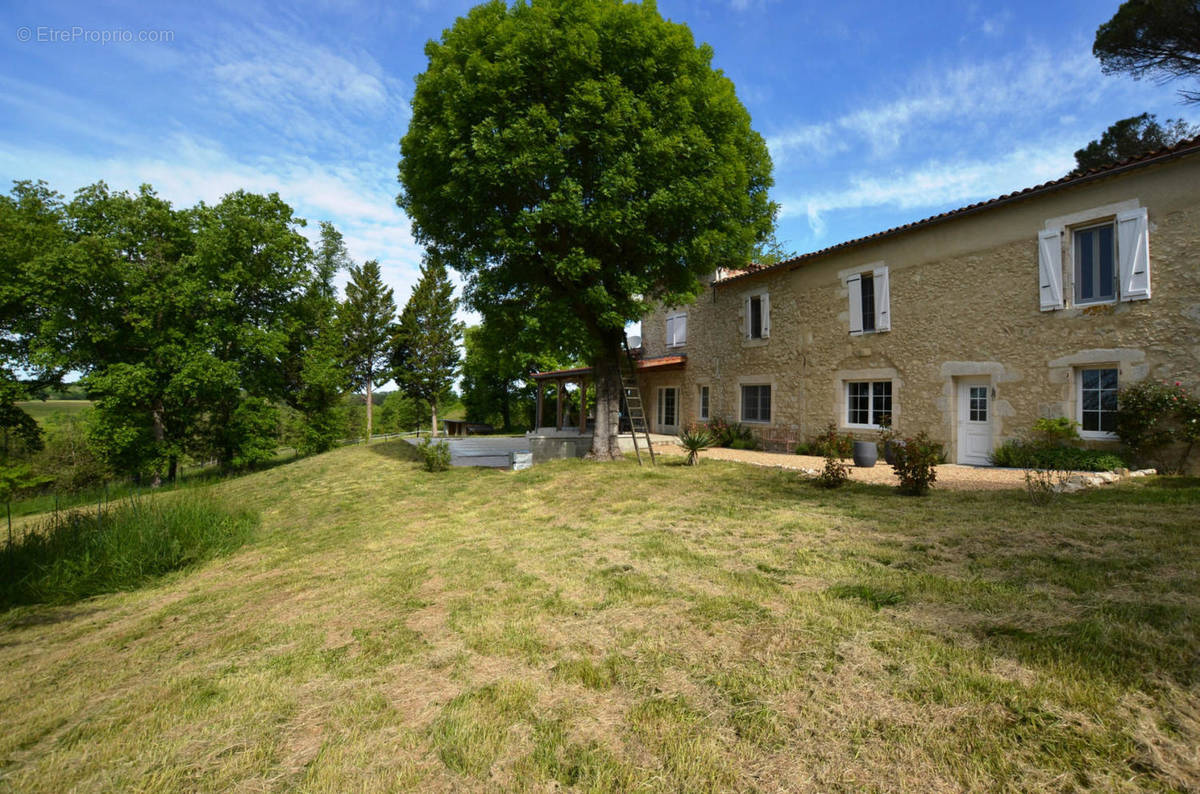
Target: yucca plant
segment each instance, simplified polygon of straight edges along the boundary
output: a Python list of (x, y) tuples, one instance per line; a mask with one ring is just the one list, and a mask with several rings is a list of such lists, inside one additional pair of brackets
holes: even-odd
[(715, 440), (713, 435), (703, 426), (696, 426), (685, 429), (680, 435), (680, 443), (687, 451), (687, 465), (699, 465), (699, 453), (713, 445)]

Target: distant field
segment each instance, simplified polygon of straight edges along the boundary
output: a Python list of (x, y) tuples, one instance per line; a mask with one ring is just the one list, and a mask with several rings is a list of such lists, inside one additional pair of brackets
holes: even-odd
[(53, 415), (64, 414), (72, 415), (79, 413), (85, 409), (92, 406), (92, 402), (87, 400), (35, 400), (19, 402), (16, 404), (40, 422)]
[(221, 502), (258, 514), (259, 527), (240, 549), (138, 591), (100, 596), (61, 607), (31, 606), (0, 613), (0, 789), (18, 791), (473, 791), (1168, 792), (1200, 789), (1200, 545), (1197, 541), (1200, 479), (1153, 477), (1067, 497), (1046, 508), (1033, 508), (1023, 491), (936, 491), (927, 499), (903, 498), (887, 487), (856, 484), (826, 492), (791, 472), (710, 460), (695, 468), (667, 456), (657, 468), (563, 460), (521, 472), (457, 469), (436, 476), (420, 470), (407, 441), (351, 446), (210, 486)]

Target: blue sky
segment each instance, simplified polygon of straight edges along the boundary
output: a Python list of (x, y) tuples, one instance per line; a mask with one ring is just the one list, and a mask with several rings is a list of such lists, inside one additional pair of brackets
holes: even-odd
[[(464, 2), (303, 2), (269, 5), (245, 2), (168, 4), (84, 2), (6, 4), (0, 11), (0, 179), (44, 179), (65, 195), (100, 178), (121, 189), (148, 182), (177, 204), (214, 201), (230, 190), (278, 191), (316, 231), (316, 220), (331, 220), (344, 232), (355, 260), (378, 258), (402, 305), (416, 278), (420, 252), (411, 238), (408, 219), (394, 205), (398, 140), (406, 128), (413, 79), (424, 67), (423, 45), (473, 4)], [(1073, 166), (1072, 153), (1117, 119), (1147, 111), (1197, 122), (1200, 110), (1180, 106), (1174, 87), (1102, 74), (1090, 50), (1096, 27), (1115, 12), (1119, 0), (1058, 0), (1049, 3), (889, 2), (792, 3), (764, 0), (660, 1), (662, 15), (689, 25), (697, 38), (715, 49), (715, 64), (730, 76), (774, 156), (780, 239), (797, 252), (809, 251), (1060, 176)], [(133, 41), (96, 41), (114, 32)]]

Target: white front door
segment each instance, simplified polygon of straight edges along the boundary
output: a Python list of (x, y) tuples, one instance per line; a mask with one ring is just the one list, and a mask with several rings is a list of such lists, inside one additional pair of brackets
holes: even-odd
[(985, 379), (965, 379), (958, 382), (957, 434), (958, 448), (957, 462), (961, 464), (980, 465), (991, 465), (992, 441), (991, 419), (992, 407), (990, 380)]

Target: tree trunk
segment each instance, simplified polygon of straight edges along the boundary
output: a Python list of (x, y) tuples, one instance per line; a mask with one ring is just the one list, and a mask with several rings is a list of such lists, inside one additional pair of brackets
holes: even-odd
[(511, 426), (510, 405), (510, 400), (509, 396), (511, 384), (506, 383), (504, 389), (504, 395), (501, 400), (500, 406), (500, 410), (502, 422), (502, 428), (504, 432), (508, 432)]
[(372, 382), (373, 378), (369, 375), (366, 382), (366, 438), (365, 443), (370, 443), (372, 435), (373, 425), (373, 386)]
[(177, 481), (178, 467), (178, 459), (176, 455), (170, 455), (168, 463), (168, 481), (173, 484)]
[(593, 361), (595, 389), (595, 412), (596, 416), (591, 450), (588, 454), (589, 459), (599, 461), (617, 460), (623, 458), (619, 445), (618, 426), (622, 388), (619, 366), (621, 352), (619, 337), (608, 339)]
[(438, 437), (437, 418), (437, 399), (435, 398), (430, 401), (431, 409), (431, 433), (432, 437)]
[[(155, 401), (152, 410), (153, 434), (157, 453), (161, 453), (165, 437), (165, 427), (163, 419), (163, 405), (161, 399)], [(152, 478), (151, 487), (156, 488), (162, 485), (163, 477), (161, 459), (156, 457), (155, 470)]]

